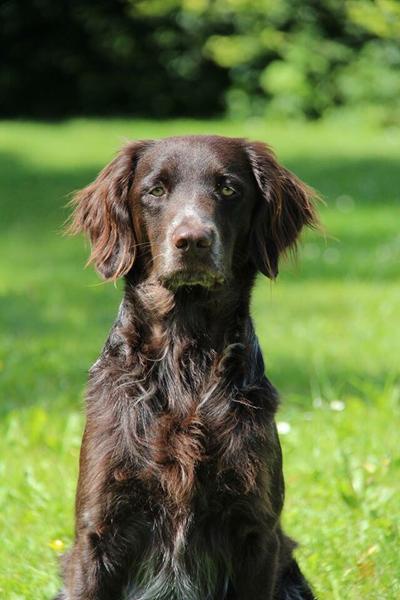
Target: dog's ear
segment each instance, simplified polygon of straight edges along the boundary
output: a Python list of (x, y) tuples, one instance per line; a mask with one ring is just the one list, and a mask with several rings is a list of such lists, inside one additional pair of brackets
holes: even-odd
[(253, 226), (251, 234), (251, 256), (257, 268), (265, 275), (273, 279), (277, 277), (279, 259), (280, 255), (290, 250), (295, 250), (297, 238), (304, 226), (317, 227), (318, 221), (313, 201), (316, 196), (315, 192), (293, 174), (278, 163), (274, 154), (268, 146), (260, 142), (248, 142), (246, 146), (246, 150), (258, 189), (259, 195), (259, 202), (255, 212)]
[(88, 235), (91, 245), (91, 253), (87, 264), (93, 263), (100, 274), (107, 280), (115, 280), (128, 272), (134, 263), (136, 252), (136, 244), (129, 200), (129, 192), (133, 181), (136, 164), (140, 155), (149, 142), (131, 142), (124, 146), (117, 156), (102, 170), (94, 182), (75, 194), (72, 203), (74, 208), (70, 224), (67, 229), (68, 233), (75, 234), (83, 231)]

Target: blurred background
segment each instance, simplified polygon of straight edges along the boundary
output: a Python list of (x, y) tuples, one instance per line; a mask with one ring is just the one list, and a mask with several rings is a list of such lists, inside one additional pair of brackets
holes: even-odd
[(103, 285), (92, 270), (83, 270), (89, 248), (79, 239), (68, 239), (61, 234), (71, 192), (90, 182), (127, 138), (147, 138), (190, 133), (212, 133), (261, 139), (274, 147), (281, 162), (320, 192), (326, 202), (319, 207), (326, 234), (306, 233), (296, 262), (284, 262), (277, 283), (259, 278), (252, 308), (269, 375), (282, 394), (282, 404), (278, 417), (284, 454), (287, 492), (284, 525), (301, 543), (297, 556), (321, 600), (394, 600), (400, 597), (399, 519), (400, 455), (399, 450), (400, 394), (400, 3), (396, 0), (133, 0), (95, 1), (3, 0), (0, 5), (0, 480), (0, 598), (49, 600), (58, 588), (58, 560), (73, 538), (73, 507), (83, 416), (83, 396), (88, 367), (95, 361), (118, 308), (123, 286)]
[(48, 0), (3, 0), (0, 9), (2, 25), (1, 50), (2, 62), (0, 80), (1, 89), (0, 110), (3, 115), (12, 117), (57, 118), (80, 115), (133, 115), (159, 118), (188, 116), (209, 117), (223, 114), (242, 119), (250, 116), (313, 119), (332, 114), (338, 109), (368, 112), (370, 118), (384, 124), (399, 123), (400, 5), (397, 0), (158, 0), (74, 0), (55, 2)]

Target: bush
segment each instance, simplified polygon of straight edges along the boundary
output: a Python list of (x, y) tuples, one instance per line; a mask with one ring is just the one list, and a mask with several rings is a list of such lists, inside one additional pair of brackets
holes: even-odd
[(55, 117), (71, 114), (126, 114), (161, 117), (174, 116), (208, 116), (227, 111), (232, 117), (244, 117), (249, 115), (318, 118), (341, 107), (373, 111), (382, 122), (399, 122), (400, 6), (397, 0), (220, 0), (124, 0), (107, 1), (71, 0), (65, 3), (55, 3), (48, 0), (10, 0), (1, 5), (0, 16), (5, 27), (0, 49), (3, 59), (0, 73), (1, 97), (0, 111), (4, 115)]

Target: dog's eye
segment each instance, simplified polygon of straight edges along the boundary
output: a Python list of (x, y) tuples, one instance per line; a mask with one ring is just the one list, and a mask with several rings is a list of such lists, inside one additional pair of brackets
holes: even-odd
[(163, 186), (159, 185), (158, 185), (149, 190), (149, 192), (152, 196), (159, 197), (163, 196), (165, 193), (165, 189)]
[(220, 188), (221, 194), (225, 197), (229, 197), (233, 196), (236, 192), (233, 188), (227, 185), (225, 185)]

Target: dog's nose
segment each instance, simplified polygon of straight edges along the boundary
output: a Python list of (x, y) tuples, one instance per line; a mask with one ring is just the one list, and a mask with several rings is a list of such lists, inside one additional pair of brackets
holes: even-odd
[(203, 226), (193, 226), (181, 225), (173, 232), (172, 240), (175, 247), (181, 251), (185, 252), (202, 253), (211, 248), (213, 240), (213, 233), (211, 229)]

